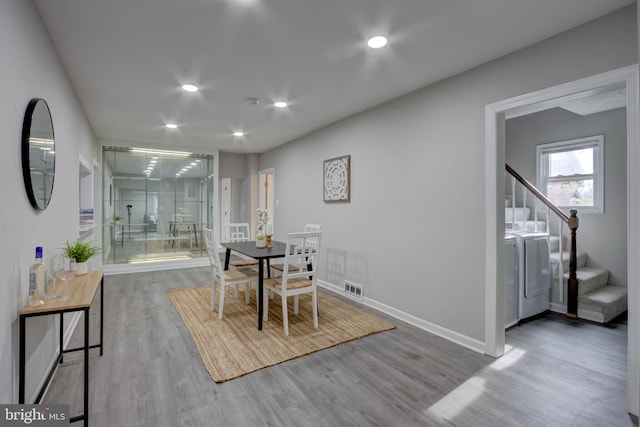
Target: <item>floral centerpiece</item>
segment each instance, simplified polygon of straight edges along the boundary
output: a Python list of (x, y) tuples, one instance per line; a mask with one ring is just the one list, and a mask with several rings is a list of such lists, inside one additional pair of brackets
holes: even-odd
[(256, 212), (257, 212), (257, 224), (256, 243), (257, 247), (266, 247), (266, 236), (265, 236), (267, 224), (269, 219), (268, 211), (265, 209), (258, 208)]

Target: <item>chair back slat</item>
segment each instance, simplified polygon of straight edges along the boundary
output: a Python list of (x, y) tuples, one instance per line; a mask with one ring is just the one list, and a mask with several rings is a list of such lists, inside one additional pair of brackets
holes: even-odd
[(322, 233), (320, 230), (313, 232), (288, 233), (287, 243), (284, 266), (282, 284), (285, 289), (289, 279), (300, 277), (308, 277), (315, 284), (318, 265), (318, 259), (320, 248), (320, 244)]
[(212, 229), (203, 228), (203, 234), (206, 245), (208, 255), (214, 279), (219, 278), (219, 280), (224, 281), (224, 273), (221, 262), (218, 250), (218, 245), (215, 239), (214, 234)]
[(227, 225), (228, 229), (227, 235), (229, 236), (229, 242), (243, 242), (251, 240), (250, 228), (249, 223), (231, 223)]
[[(304, 232), (320, 232), (321, 230), (321, 225), (317, 224), (305, 224)], [(313, 245), (315, 250), (317, 250), (317, 238), (315, 237), (306, 237), (305, 241)]]

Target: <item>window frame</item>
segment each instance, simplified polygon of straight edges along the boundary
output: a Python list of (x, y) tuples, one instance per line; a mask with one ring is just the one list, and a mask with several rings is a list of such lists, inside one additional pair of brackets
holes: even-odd
[(589, 174), (575, 175), (565, 177), (573, 181), (582, 178), (593, 178), (593, 206), (568, 206), (558, 205), (559, 208), (567, 212), (574, 209), (581, 213), (604, 213), (604, 135), (596, 135), (586, 137), (540, 144), (536, 145), (536, 164), (537, 176), (536, 183), (539, 190), (547, 197), (548, 183), (550, 181), (548, 163), (543, 161), (543, 156), (560, 152), (575, 151), (587, 148), (593, 148), (594, 152), (593, 157), (593, 175)]

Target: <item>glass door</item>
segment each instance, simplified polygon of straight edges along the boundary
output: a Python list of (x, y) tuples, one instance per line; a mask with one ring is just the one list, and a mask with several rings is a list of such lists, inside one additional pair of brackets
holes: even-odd
[(201, 238), (202, 227), (211, 227), (213, 223), (213, 156), (174, 151), (139, 149), (116, 147), (103, 147), (103, 219), (103, 264), (137, 263), (164, 260), (177, 260), (205, 256), (206, 250)]

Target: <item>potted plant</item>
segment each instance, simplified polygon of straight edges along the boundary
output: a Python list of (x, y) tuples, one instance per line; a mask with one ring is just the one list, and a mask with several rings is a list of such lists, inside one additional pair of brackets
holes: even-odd
[(256, 245), (258, 248), (262, 248), (266, 247), (266, 238), (264, 234), (261, 233), (256, 235)]
[(80, 275), (82, 274), (86, 274), (88, 270), (88, 260), (102, 252), (101, 249), (92, 245), (88, 242), (78, 241), (72, 244), (67, 241), (67, 246), (63, 250), (66, 256), (76, 261), (77, 270), (76, 274)]
[(121, 219), (122, 219), (121, 216), (117, 215), (113, 215), (113, 220), (114, 224), (119, 224)]

